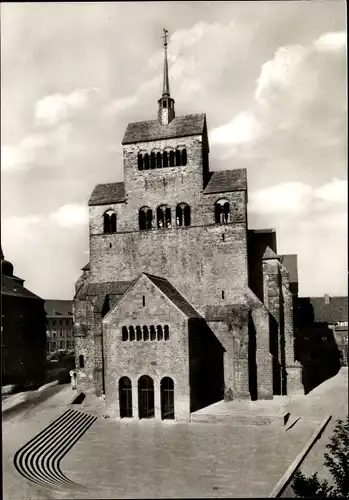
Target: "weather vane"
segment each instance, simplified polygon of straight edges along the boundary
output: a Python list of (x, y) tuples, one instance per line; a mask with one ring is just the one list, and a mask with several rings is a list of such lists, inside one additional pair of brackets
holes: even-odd
[(163, 31), (164, 35), (162, 37), (164, 40), (164, 46), (166, 49), (167, 45), (167, 40), (168, 34), (168, 30), (164, 28)]

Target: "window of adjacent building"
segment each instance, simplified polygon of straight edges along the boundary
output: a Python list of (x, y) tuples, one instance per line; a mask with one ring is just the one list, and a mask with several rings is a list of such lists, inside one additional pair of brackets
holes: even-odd
[(64, 349), (65, 347), (65, 342), (64, 341), (60, 341), (60, 349)]
[(52, 349), (53, 350), (57, 349), (56, 348), (56, 342), (53, 342), (51, 343)]
[(80, 368), (84, 368), (84, 357), (83, 355), (79, 355), (79, 366)]

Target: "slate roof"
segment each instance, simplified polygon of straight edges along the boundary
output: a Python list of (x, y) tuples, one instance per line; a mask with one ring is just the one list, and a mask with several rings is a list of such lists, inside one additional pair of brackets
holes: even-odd
[(228, 192), (244, 190), (247, 190), (247, 169), (236, 169), (234, 170), (218, 171), (212, 172), (212, 175), (204, 191), (204, 194), (210, 194)]
[(115, 295), (122, 296), (131, 285), (132, 285), (133, 281), (120, 281), (116, 282), (112, 282), (90, 283), (84, 283), (77, 293), (76, 298), (80, 300), (84, 300), (88, 296), (103, 296), (103, 301), (107, 294), (111, 295)]
[(268, 246), (266, 246), (265, 250), (262, 257), (263, 260), (273, 259), (277, 259), (280, 257)]
[(191, 305), (175, 288), (168, 280), (152, 275), (145, 273), (144, 274), (149, 278), (152, 283), (164, 293), (188, 318), (198, 318), (202, 319), (201, 315), (194, 309)]
[(286, 268), (289, 273), (290, 282), (293, 283), (298, 283), (298, 272), (297, 259), (297, 255), (295, 254), (290, 254), (288, 255), (279, 255), (280, 261), (281, 264)]
[(47, 316), (53, 316), (57, 315), (57, 311), (60, 315), (64, 316), (68, 316), (72, 315), (72, 300), (45, 300), (45, 309)]
[(129, 144), (139, 142), (143, 142), (169, 138), (175, 138), (203, 134), (206, 116), (203, 112), (202, 114), (192, 114), (176, 117), (167, 125), (161, 125), (158, 119), (132, 123), (128, 124), (122, 143), (123, 144)]
[(324, 297), (300, 297), (298, 300), (298, 307), (302, 308), (311, 306), (313, 310), (314, 314), (314, 322), (326, 322), (329, 324), (333, 324), (340, 321), (348, 321), (348, 297), (340, 296), (336, 297), (330, 297), (330, 303), (326, 305)]
[(1, 275), (1, 295), (9, 295), (24, 298), (30, 298), (34, 299), (43, 300), (43, 299), (30, 291), (17, 282), (5, 275)]
[(120, 182), (116, 183), (112, 183), (100, 184), (96, 185), (92, 193), (88, 203), (89, 206), (100, 205), (114, 203), (119, 203), (125, 201), (126, 197), (125, 192), (124, 182)]

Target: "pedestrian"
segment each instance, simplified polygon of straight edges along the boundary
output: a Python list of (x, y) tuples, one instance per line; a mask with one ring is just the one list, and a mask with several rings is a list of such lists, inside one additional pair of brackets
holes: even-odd
[(70, 370), (69, 374), (71, 378), (71, 386), (72, 390), (76, 390), (76, 378), (77, 376), (75, 370)]

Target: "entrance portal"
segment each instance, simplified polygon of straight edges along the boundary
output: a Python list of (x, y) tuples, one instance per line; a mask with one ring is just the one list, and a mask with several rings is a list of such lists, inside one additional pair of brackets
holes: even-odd
[(122, 377), (119, 381), (119, 392), (120, 414), (120, 418), (129, 417), (133, 417), (132, 406), (132, 384), (131, 380), (127, 377)]
[(172, 379), (168, 377), (164, 377), (161, 381), (160, 387), (161, 397), (161, 417), (164, 421), (164, 419), (175, 419), (174, 406), (174, 383)]
[(138, 385), (138, 391), (139, 417), (140, 419), (147, 418), (155, 418), (154, 397), (154, 386), (153, 379), (146, 375), (139, 378)]

